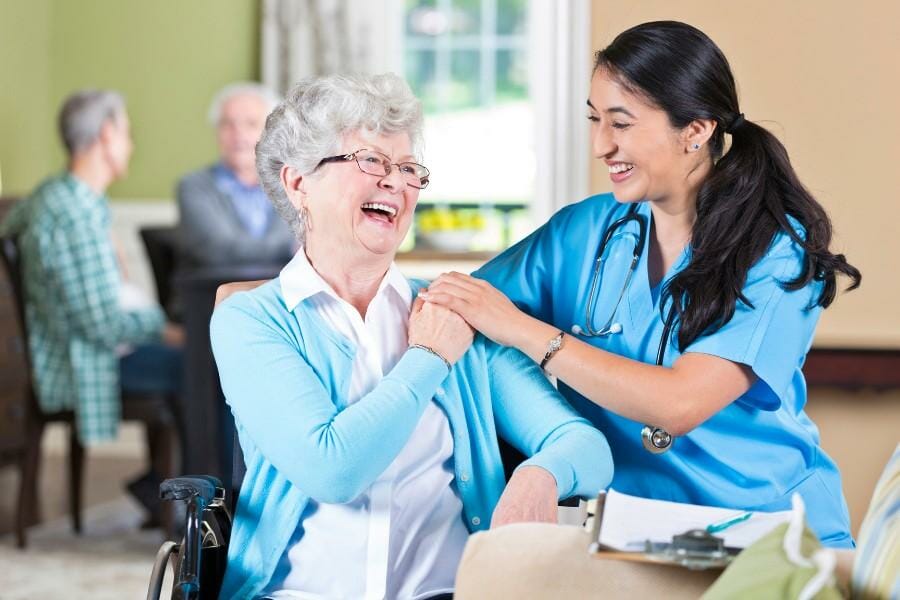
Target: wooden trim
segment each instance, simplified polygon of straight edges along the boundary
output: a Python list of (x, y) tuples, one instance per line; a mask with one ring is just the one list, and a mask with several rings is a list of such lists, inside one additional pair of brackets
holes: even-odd
[(862, 388), (873, 388), (879, 390), (900, 389), (900, 349), (885, 350), (824, 348), (813, 348), (808, 354), (803, 371), (809, 386), (831, 386), (854, 390)]

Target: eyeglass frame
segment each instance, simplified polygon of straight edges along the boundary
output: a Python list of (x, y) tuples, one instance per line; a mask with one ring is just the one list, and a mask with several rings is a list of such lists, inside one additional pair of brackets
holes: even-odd
[(404, 178), (405, 183), (417, 189), (425, 189), (430, 182), (430, 172), (428, 168), (418, 163), (411, 161), (404, 161), (400, 163), (391, 163), (389, 157), (379, 151), (367, 148), (361, 148), (351, 153), (326, 157), (320, 160), (317, 169), (323, 164), (335, 162), (346, 162), (355, 161), (361, 172), (370, 175), (383, 178), (389, 176), (393, 169), (387, 168), (385, 173), (381, 175), (364, 170), (357, 157), (360, 152), (371, 152), (379, 155), (387, 159), (381, 164), (390, 167), (397, 166), (399, 170), (403, 165), (414, 165), (425, 171), (425, 177), (417, 177), (421, 185), (414, 185)]

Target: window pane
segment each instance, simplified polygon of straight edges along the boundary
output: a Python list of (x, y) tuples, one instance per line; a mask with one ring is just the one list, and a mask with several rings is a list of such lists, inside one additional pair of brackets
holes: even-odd
[(451, 29), (454, 34), (473, 34), (478, 35), (481, 28), (481, 0), (452, 0), (452, 6)]
[(527, 17), (527, 0), (497, 0), (497, 33), (502, 35), (519, 34), (524, 34), (526, 30)]
[(415, 95), (422, 101), (425, 112), (433, 110), (439, 103), (439, 92), (436, 77), (436, 52), (432, 50), (411, 50), (406, 52), (406, 77)]
[(528, 100), (528, 81), (527, 58), (526, 52), (521, 50), (498, 50), (496, 60), (497, 77), (496, 86), (496, 103), (511, 101)]
[(481, 27), (481, 17), (480, 0), (455, 0), (451, 3), (442, 2), (438, 4), (435, 0), (407, 0), (406, 23), (406, 30), (408, 34), (416, 36), (437, 36), (452, 33), (458, 35), (478, 35)]
[(436, 9), (436, 0), (406, 0), (406, 30), (408, 35), (419, 36), (432, 36), (439, 35), (446, 32), (448, 28), (448, 24), (445, 17), (440, 11)]
[(481, 104), (480, 83), (480, 56), (478, 51), (452, 51), (451, 58), (451, 78), (445, 90), (445, 103), (443, 108), (447, 110), (453, 110), (476, 107)]

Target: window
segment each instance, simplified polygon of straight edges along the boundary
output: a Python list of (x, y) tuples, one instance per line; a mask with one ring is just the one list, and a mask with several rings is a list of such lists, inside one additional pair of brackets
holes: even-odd
[(431, 247), (443, 250), (500, 250), (524, 235), (565, 204), (579, 200), (587, 194), (589, 146), (584, 104), (590, 82), (590, 0), (333, 0), (264, 0), (262, 26), (262, 73), (264, 82), (284, 92), (289, 83), (309, 75), (336, 72), (402, 72), (423, 102), (426, 114), (425, 163), (432, 171), (432, 183), (420, 197), (420, 211), (404, 249)]
[(430, 187), (420, 198), (420, 208), (416, 224), (416, 246), (452, 250), (500, 250), (529, 230), (528, 208), (535, 194), (534, 107), (529, 92), (528, 0), (405, 0), (402, 71), (422, 103), (426, 114), (425, 161), (433, 175)]

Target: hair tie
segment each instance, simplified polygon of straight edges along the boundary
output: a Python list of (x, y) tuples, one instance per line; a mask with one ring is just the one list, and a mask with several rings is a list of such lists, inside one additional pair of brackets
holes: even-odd
[(725, 132), (731, 134), (745, 122), (744, 114), (742, 113), (737, 114), (725, 128)]

